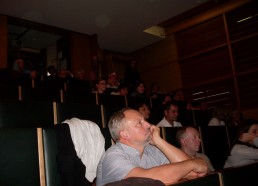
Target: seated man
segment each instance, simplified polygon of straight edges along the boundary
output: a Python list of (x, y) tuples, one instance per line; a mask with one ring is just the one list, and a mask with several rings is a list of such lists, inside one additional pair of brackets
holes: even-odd
[(176, 121), (178, 117), (178, 107), (177, 103), (173, 101), (171, 101), (167, 102), (164, 106), (164, 116), (162, 120), (157, 124), (157, 127), (182, 127), (182, 125), (181, 123)]
[(193, 158), (198, 157), (202, 158), (206, 161), (208, 165), (209, 171), (214, 171), (214, 169), (209, 159), (206, 155), (202, 153), (198, 153), (200, 147), (201, 141), (200, 136), (198, 132), (195, 128), (191, 127), (182, 127), (182, 128), (178, 130), (176, 136), (178, 143), (181, 147), (182, 152), (183, 151), (191, 157)]
[(186, 179), (203, 176), (207, 173), (208, 169), (207, 164), (202, 158), (192, 158), (182, 151), (174, 146), (168, 143), (160, 137), (160, 131), (158, 127), (149, 124), (139, 112), (130, 108), (126, 108), (115, 113), (111, 118), (108, 125), (112, 137), (116, 144), (109, 148), (102, 157), (98, 165), (97, 174), (97, 186), (102, 186), (109, 183), (132, 177), (144, 177), (162, 181), (165, 184), (169, 184), (174, 183), (184, 178)]

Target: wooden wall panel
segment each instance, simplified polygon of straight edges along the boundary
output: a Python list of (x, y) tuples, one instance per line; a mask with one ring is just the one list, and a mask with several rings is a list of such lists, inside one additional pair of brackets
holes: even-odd
[(150, 86), (152, 82), (158, 83), (163, 88), (169, 91), (179, 89), (182, 87), (181, 77), (180, 70), (177, 60), (177, 52), (175, 44), (174, 36), (171, 35), (165, 39), (159, 42), (147, 47), (140, 50), (132, 54), (136, 58), (138, 68), (144, 81), (146, 82), (147, 86)]
[(7, 17), (2, 15), (0, 15), (0, 68), (7, 68), (7, 46), (8, 42), (7, 37), (8, 39), (7, 35), (8, 31), (7, 28), (8, 30), (7, 23)]
[[(244, 40), (239, 41), (232, 44), (232, 48), (235, 64), (235, 68), (237, 73), (247, 72), (248, 71), (253, 70), (257, 70), (258, 72), (258, 49), (257, 45), (258, 41), (258, 34), (254, 36)], [(258, 26), (258, 21), (257, 24)]]
[(80, 70), (84, 70), (86, 74), (90, 74), (91, 55), (91, 40), (90, 36), (85, 35), (81, 34), (77, 34), (73, 33), (75, 34), (71, 34), (70, 42), (71, 62), (71, 69), (72, 73), (75, 73), (79, 71)]
[(203, 23), (195, 26), (192, 28), (186, 30), (179, 33), (176, 33), (175, 37), (176, 41), (179, 58), (182, 58), (193, 55), (193, 54), (202, 52), (207, 49), (226, 44), (226, 35), (222, 16), (218, 17)]
[(185, 87), (194, 86), (195, 84), (199, 84), (203, 82), (205, 82), (220, 78), (226, 77), (232, 74), (232, 69), (231, 69), (228, 51), (227, 47), (223, 47), (213, 51), (188, 59), (181, 61), (180, 62), (182, 76), (183, 86)]

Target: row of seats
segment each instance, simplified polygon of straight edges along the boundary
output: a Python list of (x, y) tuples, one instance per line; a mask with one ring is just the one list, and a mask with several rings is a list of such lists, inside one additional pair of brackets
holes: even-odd
[[(218, 170), (223, 169), (224, 164), (228, 156), (238, 131), (236, 127), (222, 126), (205, 126), (201, 127), (201, 125), (198, 129), (202, 143), (201, 142), (201, 147), (200, 151), (208, 156), (215, 170)], [(176, 139), (176, 132), (181, 128), (179, 127), (165, 127), (161, 128), (161, 134), (164, 139), (170, 143), (178, 147), (179, 147), (179, 145)]]
[[(59, 103), (51, 102), (29, 101), (2, 101), (0, 104), (0, 128), (22, 128), (35, 127), (33, 128), (51, 127), (55, 124), (61, 123), (65, 120), (75, 117), (86, 120), (90, 120), (96, 123), (102, 128), (106, 128), (109, 120), (112, 114), (124, 107), (116, 105), (101, 105), (77, 103)], [(236, 136), (237, 128), (225, 126), (211, 127), (199, 127), (199, 131), (202, 141), (202, 151), (210, 158), (215, 169), (221, 169), (223, 166), (235, 137)], [(175, 134), (179, 128), (162, 128), (162, 135), (164, 139), (177, 146)]]
[(123, 107), (115, 106), (110, 107), (101, 105), (90, 104), (74, 103), (61, 103), (41, 101), (0, 101), (0, 128), (21, 127), (49, 127), (55, 124), (60, 123), (67, 119), (71, 119), (72, 117), (76, 117), (82, 119), (90, 120), (96, 123), (100, 126), (106, 126), (108, 121), (112, 114)]
[[(53, 92), (41, 87), (39, 88), (31, 88), (20, 86), (11, 86), (1, 85), (0, 101), (15, 101), (40, 102), (72, 103), (71, 104), (75, 103), (84, 104), (106, 105), (104, 106), (109, 107), (121, 108), (129, 106), (130, 107), (134, 107), (135, 104), (141, 102), (145, 102), (149, 104), (151, 109), (150, 122), (156, 124), (163, 118), (162, 101), (161, 99), (145, 98), (134, 98), (125, 96), (107, 95), (106, 94), (88, 93), (79, 91), (75, 91), (75, 89), (68, 91), (59, 90)], [(206, 126), (212, 117), (210, 110), (200, 111), (202, 110), (186, 110), (179, 115), (185, 120), (179, 121), (184, 125), (202, 126)]]
[[(1, 167), (0, 174), (0, 181), (1, 185), (20, 185), (33, 186), (37, 185), (46, 186), (44, 185), (53, 186), (57, 186), (61, 185), (60, 173), (59, 173), (56, 159), (57, 155), (57, 138), (56, 127), (47, 127), (43, 128), (0, 128), (0, 145), (1, 149), (0, 156), (0, 163)], [(204, 185), (215, 186), (230, 186), (232, 185), (237, 186), (248, 185), (247, 182), (252, 183), (254, 185), (258, 184), (258, 180), (255, 178), (258, 171), (258, 163), (250, 165), (233, 168), (222, 169), (204, 177), (186, 181), (184, 181), (174, 184), (178, 186), (200, 186)], [(100, 128), (105, 138), (107, 149), (111, 144), (111, 138), (106, 128)]]

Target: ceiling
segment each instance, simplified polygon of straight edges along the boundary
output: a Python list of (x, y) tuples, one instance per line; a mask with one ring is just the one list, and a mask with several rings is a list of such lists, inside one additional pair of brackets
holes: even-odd
[[(52, 26), (89, 35), (97, 34), (100, 48), (127, 54), (161, 40), (164, 38), (158, 37), (142, 31), (148, 28), (157, 25), (167, 20), (208, 1), (209, 0), (40, 0), (0, 0), (0, 14), (16, 17), (26, 20)], [(9, 25), (9, 36), (16, 45), (18, 40), (22, 41), (23, 47), (38, 49), (46, 47), (56, 41), (60, 36), (39, 31), (28, 28)]]

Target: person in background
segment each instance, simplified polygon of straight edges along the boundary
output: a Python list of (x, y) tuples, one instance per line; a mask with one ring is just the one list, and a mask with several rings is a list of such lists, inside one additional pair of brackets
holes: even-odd
[(224, 169), (225, 168), (244, 165), (256, 162), (258, 161), (258, 121), (254, 120), (246, 120), (243, 125), (240, 129), (239, 134), (238, 134), (235, 142), (230, 151), (230, 153), (224, 165)]
[(75, 78), (79, 80), (86, 80), (86, 75), (85, 70), (81, 69), (83, 70), (79, 70), (74, 77)]
[(160, 85), (159, 85), (156, 83), (152, 83), (149, 91), (148, 96), (151, 98), (155, 98), (153, 99), (158, 98), (160, 98), (167, 93), (161, 89)]
[(107, 88), (116, 89), (118, 89), (119, 84), (120, 85), (117, 74), (114, 72), (113, 72), (108, 75), (107, 84)]
[(127, 86), (129, 90), (129, 92), (130, 94), (133, 90), (136, 84), (137, 83), (141, 81), (141, 79), (140, 75), (136, 66), (136, 62), (135, 60), (131, 60), (130, 64), (127, 65), (124, 71), (124, 82)]
[(126, 85), (124, 84), (120, 84), (118, 87), (117, 91), (114, 91), (109, 94), (114, 95), (127, 96), (128, 94), (128, 89)]
[(188, 154), (189, 156), (193, 158), (197, 157), (202, 158), (207, 162), (209, 168), (209, 172), (214, 171), (214, 169), (208, 157), (204, 154), (199, 152), (201, 141), (200, 136), (198, 131), (193, 127), (187, 126), (189, 127), (183, 127), (178, 130), (176, 134), (177, 141), (181, 148), (181, 150)]
[(105, 93), (106, 87), (106, 80), (102, 78), (99, 78), (95, 83), (95, 91), (94, 89), (93, 93), (97, 93), (101, 94)]
[(138, 112), (142, 114), (145, 120), (146, 120), (147, 122), (150, 117), (150, 109), (149, 105), (145, 102), (143, 101), (141, 101), (135, 104), (133, 109), (137, 110)]
[(208, 124), (208, 126), (224, 126), (226, 125), (225, 121), (227, 120), (228, 112), (228, 110), (222, 105), (217, 105), (214, 110), (212, 116), (213, 114), (213, 116), (210, 120)]
[(162, 120), (157, 124), (157, 127), (182, 127), (182, 124), (179, 122), (177, 122), (178, 114), (178, 107), (177, 103), (173, 101), (170, 101), (166, 103), (164, 107), (164, 116)]
[(25, 63), (23, 59), (18, 59), (14, 61), (13, 67), (13, 71), (17, 72), (21, 74), (29, 75), (30, 78), (34, 79), (36, 78), (38, 73), (37, 72), (35, 69), (27, 69), (25, 65)]
[(153, 125), (150, 125), (138, 111), (129, 108), (125, 108), (115, 113), (111, 118), (108, 125), (111, 136), (116, 143), (108, 149), (102, 157), (98, 165), (96, 185), (98, 186), (102, 186), (106, 184), (132, 177), (141, 177), (159, 180), (166, 184), (172, 184), (184, 178), (189, 179), (199, 177), (206, 175), (208, 170), (207, 164), (202, 158), (191, 158), (184, 152), (172, 145), (168, 143), (161, 137), (159, 128)]
[(131, 97), (135, 97), (142, 98), (146, 97), (146, 93), (145, 90), (146, 92), (145, 84), (143, 82), (139, 82), (137, 83), (136, 83), (134, 91), (130, 94)]
[(48, 65), (47, 72), (47, 76), (53, 77), (57, 77), (58, 76), (56, 67), (54, 65), (50, 65), (49, 67)]
[(240, 127), (242, 124), (242, 114), (238, 109), (234, 109), (230, 111), (230, 116), (229, 116), (230, 118), (228, 126), (235, 127)]

